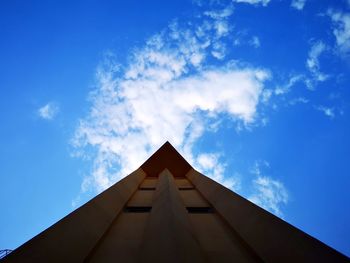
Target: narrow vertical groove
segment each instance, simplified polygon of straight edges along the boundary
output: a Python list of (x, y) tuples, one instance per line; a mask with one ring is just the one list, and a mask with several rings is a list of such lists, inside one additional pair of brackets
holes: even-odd
[[(242, 247), (242, 250), (248, 255), (249, 255), (254, 262), (258, 262), (261, 263), (265, 261), (260, 257), (260, 256), (254, 249), (254, 248), (247, 243), (242, 237), (222, 215), (221, 213), (216, 211), (216, 214), (225, 225), (227, 226), (231, 233), (232, 237), (238, 241)], [(215, 206), (212, 203), (197, 186), (196, 182), (194, 182), (186, 173), (186, 178), (188, 179), (198, 192), (211, 206), (214, 210), (217, 210)]]
[[(104, 241), (106, 236), (107, 236), (111, 229), (114, 225), (120, 216), (123, 211), (123, 209), (120, 209), (116, 214), (114, 218), (108, 227), (97, 241), (96, 243), (91, 249), (84, 259), (83, 262), (86, 263), (90, 262), (95, 253), (98, 249), (103, 241)], [(141, 185), (145, 178), (145, 175), (142, 180), (135, 186), (134, 187), (133, 192), (129, 195), (128, 199), (126, 199), (124, 204), (122, 205), (125, 206), (128, 202), (131, 198), (132, 198), (136, 191), (138, 191), (139, 186)]]
[(210, 206), (211, 207), (204, 207), (204, 209), (206, 209), (212, 213), (216, 213), (215, 214), (220, 220), (229, 230), (231, 235), (231, 239), (233, 239), (239, 242), (242, 250), (247, 255), (255, 262), (259, 262), (260, 263), (264, 262), (262, 258), (257, 254), (253, 247), (250, 246), (241, 236), (227, 221), (216, 209), (211, 203), (205, 195), (201, 192), (187, 175), (186, 176), (186, 177), (193, 186), (194, 188), (199, 194)]
[(142, 169), (137, 169), (127, 177), (118, 182), (86, 203), (82, 206), (57, 222), (56, 223), (16, 249), (0, 262), (55, 262), (59, 263), (64, 262), (83, 262), (86, 257), (95, 246), (114, 220), (116, 216), (123, 208), (125, 201), (129, 199), (133, 192), (137, 190), (139, 184), (145, 178), (146, 174)]
[(186, 210), (179, 195), (173, 176), (167, 169), (160, 173), (157, 187), (154, 196), (151, 213), (145, 231), (142, 245), (140, 249), (139, 262), (207, 262), (197, 241), (194, 236)]
[(92, 249), (91, 249), (84, 259), (83, 262), (86, 263), (90, 262), (91, 259), (104, 240), (107, 235), (110, 231), (110, 230), (113, 226), (120, 215), (123, 211), (122, 210), (117, 213), (114, 219), (106, 230), (100, 238), (96, 243)]

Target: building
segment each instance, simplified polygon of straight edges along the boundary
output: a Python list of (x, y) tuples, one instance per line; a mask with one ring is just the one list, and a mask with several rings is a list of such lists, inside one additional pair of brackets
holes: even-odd
[(297, 262), (350, 262), (348, 258), (319, 241), (245, 199), (193, 169), (189, 163), (167, 142), (138, 169), (15, 250), (3, 259), (3, 262), (149, 262)]

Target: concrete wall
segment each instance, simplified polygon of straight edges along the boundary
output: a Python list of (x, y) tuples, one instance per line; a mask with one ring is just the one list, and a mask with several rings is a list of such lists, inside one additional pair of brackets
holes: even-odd
[(230, 227), (232, 231), (237, 233), (245, 245), (255, 252), (257, 257), (264, 262), (274, 262), (278, 263), (283, 262), (350, 262), (348, 258), (319, 241), (252, 203), (212, 180), (196, 171), (192, 169), (185, 175), (196, 188), (207, 200), (215, 209)]
[(110, 227), (112, 223), (122, 210), (125, 204), (130, 198), (146, 175), (140, 168), (133, 173), (88, 202), (59, 221), (15, 250), (2, 260), (5, 262), (83, 262), (84, 260)]
[(315, 239), (194, 170), (170, 144), (167, 143), (137, 170), (23, 245), (4, 258), (2, 262), (153, 262), (269, 262), (274, 263), (287, 262), (349, 262), (348, 258)]

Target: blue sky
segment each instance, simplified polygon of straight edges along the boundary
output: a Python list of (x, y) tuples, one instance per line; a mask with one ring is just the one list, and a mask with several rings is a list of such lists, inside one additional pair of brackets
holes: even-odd
[(349, 93), (350, 75), (350, 1), (281, 0), (173, 1), (33, 1), (4, 1), (0, 5), (0, 113), (1, 213), (0, 248), (14, 249), (58, 220), (137, 167), (168, 139), (195, 168), (299, 228), (349, 256), (350, 252), (349, 171), (350, 142)]

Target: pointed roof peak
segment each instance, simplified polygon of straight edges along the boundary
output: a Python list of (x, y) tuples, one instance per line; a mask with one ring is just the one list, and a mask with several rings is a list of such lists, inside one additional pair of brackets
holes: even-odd
[(148, 176), (157, 177), (161, 171), (167, 168), (173, 175), (175, 177), (184, 177), (185, 175), (192, 167), (181, 155), (172, 145), (169, 141), (166, 141), (146, 162), (141, 165), (141, 168), (145, 171)]

